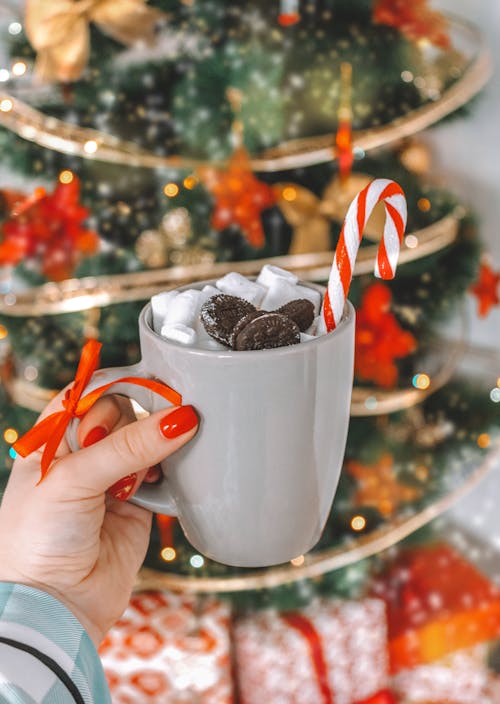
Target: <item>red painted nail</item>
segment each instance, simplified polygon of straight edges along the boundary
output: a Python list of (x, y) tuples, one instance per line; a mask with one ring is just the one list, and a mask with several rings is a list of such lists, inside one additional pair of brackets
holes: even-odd
[(187, 432), (193, 428), (198, 424), (198, 417), (192, 405), (188, 405), (179, 407), (160, 420), (160, 432), (168, 439), (173, 439)]
[(94, 444), (102, 439), (108, 435), (108, 431), (105, 427), (101, 426), (97, 426), (90, 430), (89, 432), (85, 437), (83, 441), (83, 447), (87, 447)]
[(125, 501), (130, 495), (134, 488), (137, 478), (137, 473), (133, 473), (124, 477), (111, 486), (108, 491), (113, 497), (121, 501)]
[(158, 482), (162, 479), (162, 474), (161, 470), (158, 466), (154, 466), (149, 468), (145, 476), (144, 481), (148, 483), (153, 484)]

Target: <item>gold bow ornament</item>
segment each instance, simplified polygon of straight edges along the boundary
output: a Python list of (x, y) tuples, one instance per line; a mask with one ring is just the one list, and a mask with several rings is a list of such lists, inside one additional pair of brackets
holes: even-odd
[(90, 22), (94, 23), (105, 33), (114, 39), (128, 46), (140, 41), (151, 43), (154, 38), (155, 24), (166, 15), (159, 10), (146, 5), (146, 0), (26, 0), (25, 28), (28, 39), (37, 53), (35, 71), (38, 78), (43, 81), (54, 81), (69, 82), (77, 80), (83, 72), (88, 62), (90, 47)]
[[(328, 251), (332, 249), (330, 234), (332, 220), (343, 222), (349, 206), (357, 194), (372, 181), (374, 177), (359, 173), (352, 173), (345, 179), (337, 176), (329, 183), (320, 198), (309, 190), (295, 183), (280, 183), (275, 185), (277, 204), (286, 220), (293, 229), (292, 240), (288, 255)], [(379, 203), (375, 208), (364, 230), (365, 237), (374, 241), (379, 241), (384, 228), (385, 214), (383, 203)]]

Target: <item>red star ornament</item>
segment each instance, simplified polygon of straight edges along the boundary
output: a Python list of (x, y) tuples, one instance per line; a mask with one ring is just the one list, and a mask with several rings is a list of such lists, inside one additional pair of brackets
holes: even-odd
[(399, 481), (393, 465), (393, 456), (386, 451), (374, 464), (365, 465), (355, 460), (348, 461), (346, 467), (349, 474), (356, 479), (357, 487), (353, 500), (356, 506), (373, 506), (384, 516), (388, 517), (393, 515), (397, 510), (400, 504), (412, 501), (421, 495), (420, 489), (404, 484)]
[(58, 183), (53, 192), (49, 194), (42, 188), (37, 188), (32, 195), (17, 203), (7, 219), (3, 222), (0, 232), (0, 265), (15, 265), (26, 259), (40, 262), (42, 271), (50, 280), (59, 281), (71, 276), (82, 255), (90, 255), (98, 249), (99, 241), (97, 233), (83, 227), (83, 222), (90, 212), (79, 203), (80, 183), (75, 175), (69, 183)]
[(239, 147), (233, 153), (230, 158), (226, 169), (203, 168), (199, 170), (200, 178), (215, 200), (214, 210), (212, 216), (212, 226), (217, 230), (223, 230), (232, 225), (238, 225), (250, 244), (257, 249), (265, 244), (265, 237), (261, 219), (261, 212), (271, 207), (276, 203), (277, 198), (272, 187), (256, 178), (252, 171), (249, 155), (244, 147)]
[(500, 304), (500, 272), (494, 272), (487, 262), (480, 265), (478, 280), (471, 286), (469, 290), (478, 299), (478, 317), (486, 317), (493, 306)]
[(396, 28), (410, 41), (427, 40), (432, 44), (443, 49), (450, 48), (450, 39), (448, 33), (448, 24), (446, 18), (440, 13), (429, 8), (427, 0), (414, 0), (410, 2), (406, 0), (376, 0), (373, 10), (373, 23), (384, 24)]
[(363, 294), (361, 306), (356, 314), (355, 351), (355, 374), (360, 380), (371, 381), (381, 387), (390, 388), (396, 385), (398, 377), (398, 370), (394, 360), (406, 357), (416, 349), (417, 341), (411, 333), (401, 328), (395, 316), (389, 311), (392, 298), (392, 294), (386, 285), (377, 282), (370, 285)]

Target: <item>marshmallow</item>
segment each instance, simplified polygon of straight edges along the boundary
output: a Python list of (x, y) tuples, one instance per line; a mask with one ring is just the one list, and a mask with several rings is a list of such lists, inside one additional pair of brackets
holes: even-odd
[(179, 295), (179, 292), (175, 290), (171, 290), (160, 293), (151, 297), (151, 304), (153, 316), (153, 328), (155, 332), (160, 333), (170, 302)]
[(300, 342), (303, 343), (310, 341), (315, 339), (315, 335), (309, 334), (308, 334), (305, 332), (301, 332), (300, 335)]
[(299, 287), (283, 278), (276, 278), (275, 280), (269, 288), (261, 304), (261, 308), (264, 310), (269, 311), (275, 310), (287, 303), (301, 297), (298, 292)]
[(251, 281), (237, 272), (230, 272), (216, 282), (217, 288), (224, 293), (241, 298), (249, 302), (258, 308), (265, 294), (265, 288), (258, 283)]
[(189, 289), (181, 292), (169, 302), (168, 308), (163, 322), (164, 326), (170, 327), (179, 324), (189, 327), (194, 328), (195, 319), (199, 310), (199, 303), (201, 295), (201, 291), (193, 289)]
[(200, 301), (200, 307), (207, 300), (213, 296), (220, 294), (220, 290), (214, 286), (208, 284), (204, 286), (201, 292)]
[(312, 327), (315, 331), (314, 333), (317, 337), (326, 334), (327, 332), (326, 324), (323, 315), (318, 315), (313, 322)]
[(172, 325), (166, 324), (161, 327), (161, 334), (164, 338), (186, 345), (194, 345), (196, 340), (196, 334), (194, 329), (181, 323), (171, 324)]
[(271, 287), (277, 280), (285, 280), (295, 285), (298, 281), (298, 277), (294, 274), (276, 266), (266, 264), (262, 268), (256, 281), (259, 284), (267, 288)]
[(296, 288), (297, 298), (303, 298), (309, 300), (314, 304), (315, 314), (318, 314), (321, 306), (322, 298), (321, 293), (315, 289), (299, 285), (294, 288)]

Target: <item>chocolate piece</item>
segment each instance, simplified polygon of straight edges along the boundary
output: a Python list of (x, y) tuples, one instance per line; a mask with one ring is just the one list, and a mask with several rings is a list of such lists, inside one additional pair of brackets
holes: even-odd
[(276, 312), (285, 315), (293, 320), (298, 326), (301, 332), (303, 332), (311, 326), (314, 320), (314, 305), (310, 300), (304, 299), (297, 299), (289, 302), (280, 307)]
[(200, 312), (200, 318), (207, 333), (212, 337), (222, 343), (230, 347), (234, 327), (239, 320), (257, 309), (252, 304), (243, 299), (226, 294), (217, 294), (208, 299), (201, 307)]
[(300, 343), (300, 331), (298, 325), (288, 317), (276, 312), (270, 312), (253, 318), (239, 333), (235, 338), (233, 345), (233, 349), (240, 351), (269, 349), (291, 345)]
[(260, 317), (267, 314), (267, 311), (259, 310), (254, 310), (246, 315), (237, 322), (233, 330), (231, 337), (231, 345), (233, 349), (236, 349), (235, 344), (236, 339), (239, 334), (246, 326), (250, 322), (256, 318)]

